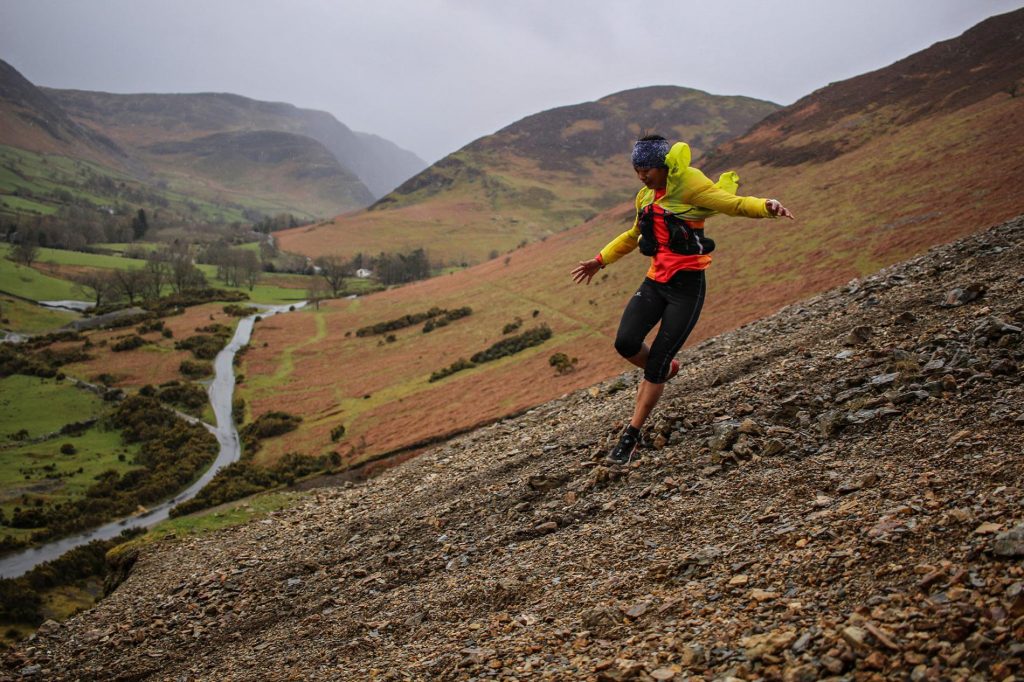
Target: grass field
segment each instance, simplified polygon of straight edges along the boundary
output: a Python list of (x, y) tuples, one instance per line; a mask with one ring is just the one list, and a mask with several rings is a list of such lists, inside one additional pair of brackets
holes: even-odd
[[(119, 432), (106, 430), (100, 425), (94, 425), (79, 436), (62, 435), (35, 442), (26, 442), (53, 434), (66, 424), (96, 418), (105, 414), (110, 406), (93, 393), (75, 387), (68, 382), (15, 375), (0, 379), (0, 506), (9, 517), (16, 506), (24, 506), (27, 501), (60, 502), (82, 496), (101, 472), (112, 469), (122, 473), (134, 468), (130, 463), (134, 456), (134, 447), (122, 445)], [(72, 454), (61, 453), (61, 447), (70, 444), (76, 451)], [(27, 535), (31, 532), (4, 528), (5, 533)], [(27, 438), (18, 438), (19, 432), (27, 432)]]
[(19, 213), (52, 214), (68, 204), (98, 208), (127, 204), (145, 207), (164, 204), (166, 213), (215, 222), (245, 221), (243, 211), (247, 201), (254, 209), (266, 208), (269, 214), (274, 204), (265, 205), (257, 197), (235, 197), (222, 202), (215, 201), (202, 182), (186, 179), (179, 181), (178, 186), (164, 178), (164, 186), (144, 183), (125, 173), (93, 162), (49, 154), (42, 154), (0, 144), (0, 212), (12, 215)]
[(77, 313), (68, 311), (52, 310), (5, 295), (0, 295), (0, 329), (26, 334), (32, 334), (43, 333), (55, 330), (71, 321), (80, 317)]
[[(7, 244), (0, 244), (0, 291), (35, 300), (85, 299), (86, 295), (67, 279), (61, 279), (61, 275), (68, 276), (79, 269), (129, 270), (144, 267), (146, 261), (117, 256), (47, 248), (40, 248), (36, 260), (30, 268), (15, 263), (7, 258), (11, 247)], [(248, 286), (228, 287), (216, 279), (217, 267), (212, 265), (198, 265), (211, 286), (245, 292), (254, 303), (289, 303), (305, 300), (311, 277), (302, 275), (278, 274), (266, 274), (250, 292)], [(354, 293), (366, 291), (373, 286), (365, 280), (352, 277), (347, 284)]]
[(0, 291), (33, 300), (64, 300), (81, 298), (81, 294), (73, 283), (67, 280), (47, 275), (34, 268), (22, 266), (6, 258), (10, 247), (6, 244), (0, 244)]

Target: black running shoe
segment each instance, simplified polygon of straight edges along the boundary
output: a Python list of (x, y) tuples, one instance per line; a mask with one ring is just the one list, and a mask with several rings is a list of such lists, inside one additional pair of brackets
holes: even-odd
[(628, 431), (621, 436), (619, 441), (606, 458), (607, 463), (625, 465), (630, 463), (634, 457), (639, 444), (639, 434), (634, 435)]

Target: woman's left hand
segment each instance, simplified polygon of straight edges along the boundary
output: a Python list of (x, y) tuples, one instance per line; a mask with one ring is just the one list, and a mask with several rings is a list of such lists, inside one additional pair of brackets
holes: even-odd
[(773, 199), (768, 199), (766, 202), (766, 208), (772, 217), (786, 217), (792, 220), (796, 219), (795, 218), (794, 214), (777, 200)]

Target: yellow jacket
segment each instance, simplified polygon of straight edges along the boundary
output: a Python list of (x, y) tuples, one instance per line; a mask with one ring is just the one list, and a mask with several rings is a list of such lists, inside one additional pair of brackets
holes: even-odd
[[(687, 143), (676, 142), (666, 156), (666, 163), (669, 169), (665, 193), (656, 203), (669, 213), (673, 213), (686, 220), (698, 223), (717, 213), (755, 218), (771, 217), (766, 207), (766, 198), (736, 196), (739, 178), (735, 172), (729, 171), (722, 174), (717, 183), (713, 183), (700, 170), (690, 166), (691, 153)], [(645, 186), (636, 195), (635, 203), (637, 216), (631, 228), (608, 243), (600, 252), (600, 259), (603, 265), (611, 264), (637, 247), (640, 236), (639, 217), (641, 209), (655, 201), (655, 191)], [(710, 262), (710, 256), (700, 256), (703, 261)]]

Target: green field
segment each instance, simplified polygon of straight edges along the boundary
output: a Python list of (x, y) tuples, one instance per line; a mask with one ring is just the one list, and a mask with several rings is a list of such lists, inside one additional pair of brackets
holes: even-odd
[(0, 329), (26, 334), (37, 334), (56, 330), (71, 321), (80, 317), (77, 313), (48, 309), (10, 296), (0, 295)]
[[(35, 268), (45, 269), (50, 264), (60, 267), (78, 267), (113, 270), (137, 269), (144, 266), (146, 261), (118, 256), (48, 248), (40, 248), (35, 264), (30, 268), (19, 265), (8, 259), (10, 245), (0, 243), (0, 291), (34, 300), (86, 299), (86, 295), (78, 289), (74, 283), (44, 274)], [(217, 266), (202, 264), (197, 266), (212, 286), (246, 293), (254, 303), (292, 303), (306, 299), (307, 283), (312, 281), (312, 276), (289, 274), (264, 274), (260, 282), (250, 291), (247, 286), (229, 287), (216, 280)], [(346, 290), (351, 293), (363, 295), (380, 288), (375, 282), (352, 277), (346, 281)], [(280, 286), (284, 282), (291, 283), (292, 287)], [(296, 289), (295, 283), (303, 285)]]
[(82, 295), (77, 289), (76, 285), (69, 281), (46, 275), (33, 268), (29, 268), (15, 263), (5, 258), (10, 248), (7, 244), (0, 244), (0, 292), (6, 293), (33, 300), (57, 300), (80, 299)]
[[(136, 207), (150, 208), (162, 205), (161, 211), (193, 219), (227, 223), (245, 220), (244, 207), (233, 202), (218, 203), (200, 198), (202, 187), (183, 182), (159, 185), (147, 184), (125, 173), (91, 162), (55, 155), (42, 154), (0, 144), (0, 214), (53, 214), (62, 207), (72, 205), (94, 208), (119, 207), (131, 213)], [(272, 214), (274, 206), (254, 206), (255, 210), (265, 209)]]
[[(134, 468), (135, 447), (122, 445), (119, 432), (106, 430), (99, 424), (91, 426), (80, 435), (53, 435), (66, 424), (101, 417), (109, 408), (97, 395), (64, 382), (19, 375), (13, 375), (0, 380), (0, 508), (10, 517), (14, 507), (25, 504), (26, 497), (47, 503), (60, 502), (82, 496), (100, 473), (112, 469), (122, 474)], [(27, 536), (31, 531), (4, 528), (4, 533)], [(75, 452), (70, 454), (61, 453), (61, 446), (72, 445)]]

